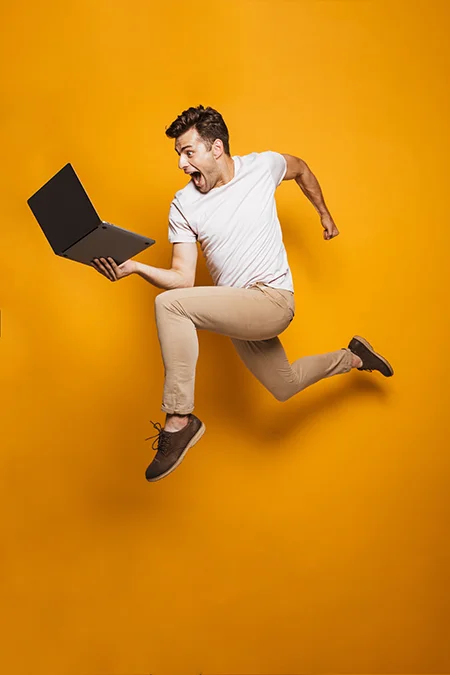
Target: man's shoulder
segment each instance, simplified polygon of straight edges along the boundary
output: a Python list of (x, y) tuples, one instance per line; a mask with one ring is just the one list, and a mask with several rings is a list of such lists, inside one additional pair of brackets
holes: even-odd
[(171, 207), (174, 207), (181, 211), (194, 205), (198, 199), (199, 194), (191, 180), (185, 186), (177, 191), (174, 196), (171, 203)]
[(281, 154), (273, 150), (268, 149), (264, 150), (254, 151), (248, 154), (239, 156), (244, 160), (248, 157), (249, 161), (254, 161), (260, 158), (264, 158), (269, 155), (274, 154)]
[(266, 169), (272, 165), (274, 161), (282, 160), (282, 155), (276, 151), (270, 150), (265, 150), (261, 151), (255, 151), (245, 155), (240, 156), (240, 159), (243, 165), (250, 169), (258, 167), (262, 167)]
[(239, 157), (243, 164), (247, 164), (250, 165), (258, 162), (264, 159), (264, 153), (262, 152), (254, 151), (252, 152), (244, 155), (240, 155)]
[(184, 187), (180, 189), (175, 193), (174, 200), (178, 200), (181, 203), (187, 199), (193, 198), (197, 193), (197, 192), (193, 183), (191, 179)]

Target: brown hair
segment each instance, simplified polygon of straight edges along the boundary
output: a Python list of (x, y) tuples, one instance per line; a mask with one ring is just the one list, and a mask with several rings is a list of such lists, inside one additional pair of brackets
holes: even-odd
[(165, 131), (166, 135), (170, 138), (177, 138), (193, 127), (195, 127), (199, 135), (205, 143), (209, 150), (216, 139), (220, 139), (223, 142), (225, 154), (230, 155), (229, 141), (229, 135), (227, 127), (221, 114), (213, 108), (200, 105), (196, 107), (191, 107), (181, 113), (171, 124)]

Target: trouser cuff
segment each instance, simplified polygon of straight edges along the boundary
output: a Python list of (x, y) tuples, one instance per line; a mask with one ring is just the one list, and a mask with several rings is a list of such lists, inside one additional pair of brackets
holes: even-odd
[(185, 415), (187, 415), (193, 412), (194, 408), (192, 406), (188, 409), (170, 408), (164, 405), (161, 408), (162, 411), (168, 414)]
[(346, 353), (346, 357), (343, 359), (342, 363), (343, 371), (341, 372), (346, 373), (353, 369), (352, 362), (353, 364), (353, 353), (350, 349), (346, 348), (341, 349)]

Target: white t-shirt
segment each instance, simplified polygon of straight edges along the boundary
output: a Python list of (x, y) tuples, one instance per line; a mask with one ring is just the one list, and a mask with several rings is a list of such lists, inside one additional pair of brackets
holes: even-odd
[(293, 291), (293, 283), (275, 203), (275, 190), (284, 178), (287, 167), (285, 158), (277, 152), (267, 151), (260, 153), (253, 153), (243, 156), (233, 156), (235, 171), (233, 179), (224, 185), (212, 189), (206, 194), (199, 193), (191, 180), (184, 188), (177, 192), (171, 204), (169, 214), (169, 242), (199, 242), (214, 284), (218, 286), (247, 287), (259, 281), (273, 287)]

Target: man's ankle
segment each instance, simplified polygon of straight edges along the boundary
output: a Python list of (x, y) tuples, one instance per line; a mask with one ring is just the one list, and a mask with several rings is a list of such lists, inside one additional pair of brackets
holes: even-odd
[(353, 353), (352, 362), (352, 367), (354, 368), (358, 368), (362, 367), (363, 363), (361, 359), (361, 358), (354, 354)]
[(165, 430), (173, 431), (177, 431), (183, 429), (187, 424), (189, 420), (189, 414), (185, 415), (172, 414), (166, 413), (166, 419), (164, 427)]

